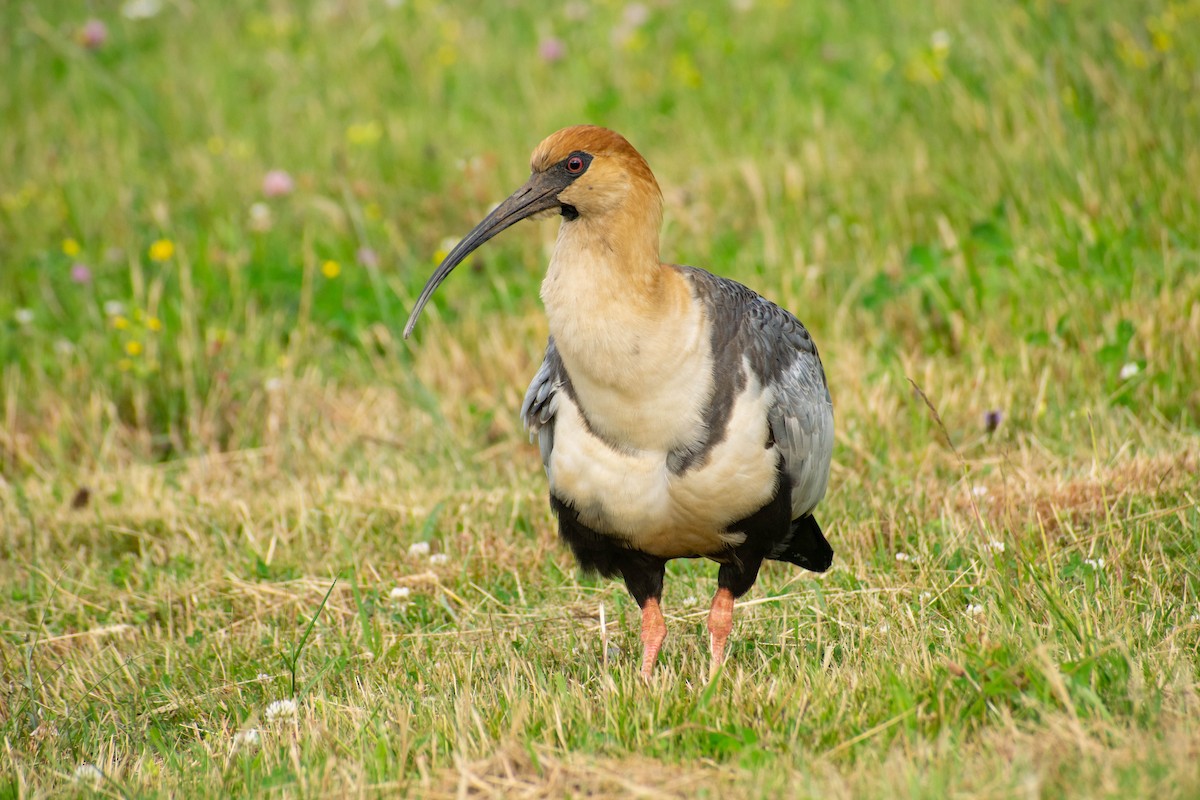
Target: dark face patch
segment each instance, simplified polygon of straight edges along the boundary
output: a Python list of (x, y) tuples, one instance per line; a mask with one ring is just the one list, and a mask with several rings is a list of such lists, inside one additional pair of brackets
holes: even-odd
[(567, 187), (582, 175), (586, 173), (593, 160), (593, 155), (582, 151), (575, 151), (566, 158), (549, 167), (544, 173), (563, 189)]

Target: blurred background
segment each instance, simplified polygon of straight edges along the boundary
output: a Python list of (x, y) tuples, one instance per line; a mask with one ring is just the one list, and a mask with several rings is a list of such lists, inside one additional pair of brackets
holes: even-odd
[[(124, 2), (4, 4), (0, 162), (0, 351), (7, 405), (3, 469), (91, 456), (99, 439), (112, 436), (140, 457), (261, 445), (268, 389), (311, 371), (341, 384), (387, 383), (415, 402), (449, 378), (481, 400), (524, 389), (496, 380), (494, 363), (421, 375), (422, 354), (461, 345), (474, 360), (495, 361), (481, 334), (532, 359), (542, 345), (536, 291), (556, 225), (528, 225), (492, 244), (447, 285), (413, 344), (397, 337), (413, 297), (447, 246), (524, 178), (531, 147), (558, 127), (586, 121), (619, 129), (647, 156), (668, 196), (664, 259), (710, 267), (786, 304), (816, 331), (833, 370), (849, 365), (861, 381), (959, 364), (985, 375), (969, 425), (989, 410), (1003, 411), (1008, 422), (1035, 428), (1047, 405), (1125, 405), (1174, 421), (1197, 419), (1195, 322), (1197, 210), (1197, 93), (1196, 3), (1108, 3), (1084, 15), (1074, 4), (1045, 1), (970, 8), (928, 2), (903, 11), (871, 2), (565, 3), (542, 9), (527, 4), (365, 0), (289, 3)], [(62, 427), (91, 401), (110, 406), (104, 417)], [(1009, 384), (1018, 359), (1028, 384)]]

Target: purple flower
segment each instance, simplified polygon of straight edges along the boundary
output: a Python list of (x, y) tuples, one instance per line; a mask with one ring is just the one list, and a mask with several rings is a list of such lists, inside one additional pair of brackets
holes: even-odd
[(70, 278), (72, 282), (82, 285), (90, 284), (92, 280), (92, 273), (89, 267), (85, 264), (76, 262), (72, 265), (70, 271)]
[(97, 50), (103, 46), (106, 42), (108, 37), (108, 30), (105, 24), (99, 19), (92, 18), (88, 20), (78, 34), (78, 41), (86, 48), (90, 50)]
[(548, 37), (540, 41), (538, 47), (538, 53), (540, 58), (547, 63), (553, 63), (562, 60), (566, 54), (565, 44), (560, 39), (553, 37)]
[(359, 264), (365, 267), (374, 268), (379, 266), (379, 258), (377, 253), (372, 248), (366, 247), (362, 247), (357, 250), (356, 255), (356, 259)]
[(294, 190), (295, 185), (293, 180), (289, 173), (283, 170), (270, 170), (264, 176), (262, 184), (262, 191), (268, 197), (277, 197), (289, 194)]
[(985, 430), (989, 433), (994, 432), (999, 426), (1003, 419), (1003, 411), (996, 409), (986, 411), (984, 422), (985, 422)]

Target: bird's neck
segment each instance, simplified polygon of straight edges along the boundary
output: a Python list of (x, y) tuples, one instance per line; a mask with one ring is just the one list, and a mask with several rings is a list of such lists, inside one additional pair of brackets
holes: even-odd
[(641, 397), (708, 346), (703, 318), (680, 271), (659, 263), (657, 218), (644, 225), (580, 218), (563, 224), (541, 292), (553, 338), (576, 387), (586, 395), (590, 387), (598, 403), (632, 394)]

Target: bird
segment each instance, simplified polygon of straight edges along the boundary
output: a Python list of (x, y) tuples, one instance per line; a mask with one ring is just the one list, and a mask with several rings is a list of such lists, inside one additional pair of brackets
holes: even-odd
[(784, 561), (820, 573), (832, 565), (833, 550), (812, 513), (828, 488), (834, 438), (833, 405), (822, 362), (809, 330), (791, 313), (739, 283), (698, 268), (660, 262), (663, 193), (645, 158), (620, 134), (596, 125), (577, 125), (554, 132), (532, 151), (530, 179), (494, 209), (446, 255), (423, 287), (403, 332), (408, 339), (423, 308), (453, 269), (482, 244), (522, 219), (561, 216), (560, 228), (540, 291), (550, 330), (544, 358), (526, 392), (521, 418), (538, 445), (561, 538), (584, 571), (621, 579), (641, 611), (642, 677), (650, 680), (667, 632), (661, 604), (666, 562), (679, 558), (706, 558), (718, 564), (717, 587), (708, 614), (710, 682), (719, 674), (732, 628), (735, 601), (751, 589), (765, 560)]

